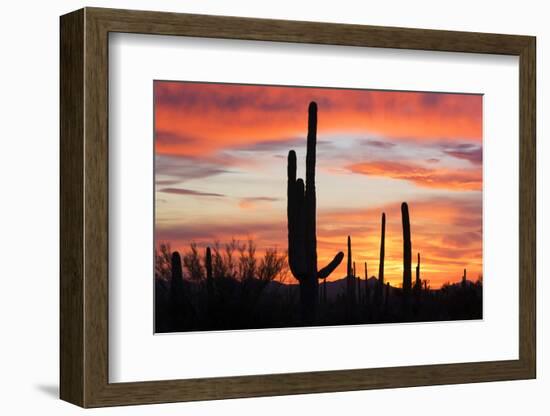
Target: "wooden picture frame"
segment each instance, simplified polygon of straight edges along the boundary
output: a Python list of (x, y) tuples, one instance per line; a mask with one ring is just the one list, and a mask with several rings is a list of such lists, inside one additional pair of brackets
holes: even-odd
[[(60, 341), (60, 395), (62, 399), (83, 407), (92, 407), (342, 391), (536, 378), (536, 322), (535, 289), (536, 239), (535, 60), (536, 42), (534, 37), (521, 36), (336, 24), (92, 8), (85, 8), (63, 16), (60, 21), (61, 109), (61, 154)], [(286, 42), (510, 55), (519, 56), (520, 78), (519, 83), (520, 157), (519, 206), (519, 360), (514, 360), (297, 373), (122, 383), (110, 383), (108, 377), (108, 38), (109, 32), (116, 32)]]

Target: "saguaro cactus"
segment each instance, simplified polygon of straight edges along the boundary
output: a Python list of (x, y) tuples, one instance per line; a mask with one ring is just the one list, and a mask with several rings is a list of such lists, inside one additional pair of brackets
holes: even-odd
[(361, 292), (361, 280), (360, 276), (356, 274), (355, 261), (354, 264), (354, 277), (356, 280), (356, 287), (357, 303), (360, 304), (361, 304), (362, 293)]
[(390, 285), (388, 281), (385, 286), (384, 306), (384, 311), (386, 311), (387, 313), (389, 303), (390, 291)]
[(376, 299), (379, 305), (382, 299), (384, 284), (384, 272), (385, 250), (385, 234), (386, 218), (385, 213), (382, 213), (381, 226), (381, 235), (380, 252), (379, 267), (378, 282), (376, 292)]
[(347, 241), (347, 276), (349, 277), (353, 274), (352, 267), (352, 255), (351, 242), (351, 238), (348, 234)]
[(172, 253), (171, 260), (171, 270), (170, 293), (170, 311), (173, 328), (179, 329), (183, 326), (184, 318), (183, 304), (184, 302), (184, 287), (182, 269), (182, 263), (180, 255), (177, 251)]
[(406, 300), (410, 294), (411, 290), (412, 279), (411, 264), (412, 257), (410, 223), (408, 206), (406, 202), (403, 202), (401, 206), (402, 217), (403, 239), (403, 295)]
[(177, 293), (183, 291), (183, 285), (182, 264), (180, 255), (177, 251), (173, 251), (171, 258), (171, 279), (170, 284), (172, 293)]
[(206, 275), (207, 293), (209, 301), (209, 304), (212, 300), (214, 288), (214, 287), (212, 271), (212, 260), (211, 251), (210, 247), (207, 247), (206, 250), (205, 261)]
[(379, 279), (378, 279), (381, 285), (384, 285), (384, 268), (385, 246), (385, 232), (386, 218), (385, 213), (382, 213), (381, 228), (381, 235), (380, 252), (379, 275)]
[(365, 284), (364, 303), (367, 304), (368, 304), (370, 299), (370, 295), (368, 281), (368, 275), (367, 262), (364, 262), (364, 270)]
[(420, 291), (422, 287), (422, 283), (420, 277), (420, 253), (417, 253), (417, 259), (416, 274), (415, 283), (414, 287), (415, 291), (419, 292)]
[(315, 178), (317, 118), (317, 106), (315, 102), (311, 102), (308, 111), (308, 124), (306, 166), (306, 183), (301, 179), (297, 179), (296, 170), (296, 152), (291, 150), (288, 155), (287, 213), (288, 231), (288, 253), (290, 270), (295, 278), (300, 282), (300, 300), (302, 311), (302, 317), (305, 323), (314, 322), (317, 316), (319, 279), (325, 279), (339, 266), (345, 254), (340, 251), (329, 264), (319, 271), (317, 267), (316, 222), (316, 201)]
[(463, 272), (463, 275), (461, 284), (463, 289), (466, 287), (466, 278), (467, 280), (466, 267)]
[(353, 305), (355, 302), (355, 289), (354, 268), (352, 258), (352, 249), (351, 238), (352, 237), (348, 236), (347, 245), (348, 249), (347, 256), (347, 275), (346, 279), (347, 293), (347, 301), (348, 305)]

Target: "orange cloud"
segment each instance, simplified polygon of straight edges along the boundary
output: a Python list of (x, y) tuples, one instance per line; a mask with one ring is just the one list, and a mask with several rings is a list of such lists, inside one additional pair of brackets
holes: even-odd
[(253, 210), (258, 209), (260, 205), (277, 201), (279, 200), (277, 198), (269, 197), (248, 197), (244, 198), (241, 198), (238, 205), (240, 209), (247, 210)]
[(388, 177), (393, 179), (397, 179), (410, 181), (421, 187), (456, 190), (482, 190), (482, 173), (480, 168), (474, 169), (465, 169), (427, 168), (413, 163), (405, 162), (379, 161), (370, 162), (358, 163), (347, 166), (350, 172), (379, 177)]
[(410, 141), (433, 140), (446, 141), (459, 138), (480, 143), (482, 135), (482, 96), (472, 95), (317, 88), (307, 88), (173, 82), (156, 81), (154, 86), (156, 150), (157, 154), (179, 155), (184, 156), (211, 155), (222, 149), (245, 146), (259, 141), (286, 140), (297, 136), (303, 137), (306, 126), (305, 109), (311, 100), (317, 101), (319, 109), (319, 134), (342, 133), (370, 133)]

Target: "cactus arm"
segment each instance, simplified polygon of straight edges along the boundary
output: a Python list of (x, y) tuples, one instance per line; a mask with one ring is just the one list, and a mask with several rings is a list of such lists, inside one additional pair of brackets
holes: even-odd
[(288, 155), (287, 170), (287, 213), (288, 235), (289, 252), (293, 250), (295, 245), (294, 243), (297, 221), (297, 211), (296, 191), (297, 187), (296, 178), (296, 154), (294, 150), (290, 150)]
[(296, 173), (296, 154), (294, 150), (290, 150), (288, 155), (287, 164), (287, 215), (288, 237), (288, 252), (290, 269), (294, 276), (298, 275), (295, 261), (296, 261), (296, 254), (297, 247), (296, 240), (298, 221), (297, 216), (297, 210), (298, 208), (296, 198), (297, 194)]
[(321, 269), (318, 273), (318, 278), (320, 279), (324, 279), (328, 277), (340, 264), (342, 261), (344, 257), (344, 253), (343, 252), (339, 252), (328, 265)]
[[(288, 154), (287, 165), (287, 177), (289, 188), (291, 184), (295, 184), (297, 179), (297, 165), (296, 154), (294, 150), (290, 150)], [(289, 206), (291, 202), (290, 197), (290, 190), (289, 193)]]
[(302, 179), (296, 179), (296, 154), (292, 149), (288, 155), (288, 161), (287, 174), (288, 178), (287, 189), (287, 197), (288, 201), (287, 212), (288, 234), (288, 248), (289, 266), (293, 275), (299, 280), (305, 275), (306, 271), (305, 261), (304, 238), (305, 231), (303, 213), (304, 215), (304, 185)]

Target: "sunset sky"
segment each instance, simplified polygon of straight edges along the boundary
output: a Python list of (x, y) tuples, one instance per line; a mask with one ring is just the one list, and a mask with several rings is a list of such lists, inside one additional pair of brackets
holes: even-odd
[[(417, 251), (422, 254), (421, 277), (429, 280), (432, 287), (460, 280), (464, 268), (468, 269), (468, 279), (475, 280), (482, 271), (482, 95), (477, 95), (288, 87), (154, 81), (155, 116), (155, 238), (157, 243), (169, 242), (173, 249), (185, 251), (193, 240), (202, 248), (218, 240), (222, 243), (235, 239), (255, 239), (260, 255), (267, 248), (287, 249), (286, 196), (287, 151), (295, 149), (298, 159), (298, 176), (304, 177), (308, 103), (315, 100), (318, 105), (317, 186), (317, 232), (319, 269), (339, 251), (345, 251), (347, 234), (352, 236), (354, 257), (362, 277), (363, 262), (367, 260), (370, 276), (378, 274), (381, 213), (387, 216), (385, 278), (397, 287), (402, 281), (402, 238), (400, 204), (405, 200), (409, 205), (414, 272)], [(329, 279), (341, 279), (345, 274), (345, 259)]]

